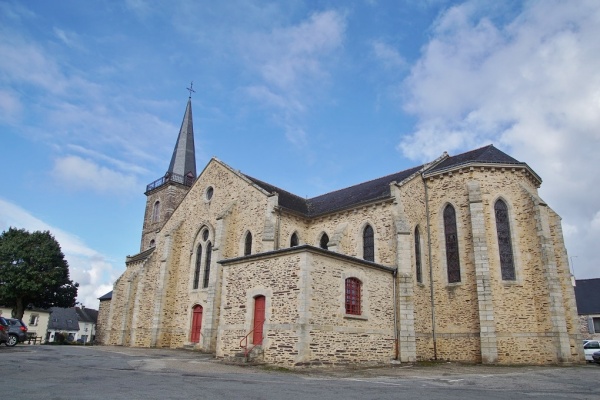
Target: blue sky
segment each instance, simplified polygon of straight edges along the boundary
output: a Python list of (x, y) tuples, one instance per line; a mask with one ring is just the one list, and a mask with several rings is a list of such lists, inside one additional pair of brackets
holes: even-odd
[(88, 307), (98, 307), (97, 297), (107, 292), (124, 269), (125, 256), (138, 253), (145, 200), (145, 185), (165, 174), (184, 112), (190, 81), (194, 81), (193, 109), (198, 171), (214, 156), (238, 170), (302, 196), (311, 197), (437, 159), (445, 151), (452, 155), (491, 143), (534, 169), (543, 179), (540, 196), (562, 216), (565, 239), (577, 279), (600, 277), (597, 264), (600, 235), (600, 47), (600, 1), (376, 1), (144, 1), (0, 1), (0, 162), (5, 174), (0, 190), (0, 231), (12, 226), (30, 230), (49, 229), (59, 241), (69, 262), (73, 279), (81, 284), (78, 300)]

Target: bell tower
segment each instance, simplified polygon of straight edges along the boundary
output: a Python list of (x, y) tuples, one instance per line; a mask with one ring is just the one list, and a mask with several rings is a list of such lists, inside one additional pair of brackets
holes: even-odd
[(140, 249), (140, 253), (154, 247), (156, 235), (183, 199), (193, 184), (196, 178), (196, 166), (191, 98), (193, 82), (188, 89), (190, 93), (179, 133), (168, 169), (164, 176), (147, 185), (145, 193), (147, 197)]

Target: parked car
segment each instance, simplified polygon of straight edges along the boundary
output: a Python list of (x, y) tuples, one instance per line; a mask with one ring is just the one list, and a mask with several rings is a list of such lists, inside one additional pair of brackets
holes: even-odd
[(593, 362), (593, 353), (600, 351), (600, 341), (598, 340), (588, 340), (584, 345), (585, 360), (589, 362)]
[(9, 339), (9, 335), (8, 332), (9, 328), (9, 324), (7, 320), (3, 317), (0, 316), (0, 344), (3, 343), (7, 343)]
[(594, 362), (600, 364), (600, 351), (597, 351), (592, 354), (592, 358)]
[(27, 339), (27, 333), (28, 329), (26, 325), (19, 319), (9, 318), (5, 318), (9, 325), (8, 329), (8, 333), (9, 337), (7, 343), (6, 341), (6, 346), (14, 346), (18, 343), (23, 342)]

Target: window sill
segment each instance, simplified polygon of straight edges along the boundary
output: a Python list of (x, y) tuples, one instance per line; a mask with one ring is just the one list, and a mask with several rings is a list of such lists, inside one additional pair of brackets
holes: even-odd
[(344, 319), (349, 319), (364, 320), (368, 320), (368, 317), (364, 315), (346, 314), (344, 314)]
[(524, 286), (521, 284), (523, 283), (518, 280), (501, 280), (502, 284), (506, 287), (519, 286)]

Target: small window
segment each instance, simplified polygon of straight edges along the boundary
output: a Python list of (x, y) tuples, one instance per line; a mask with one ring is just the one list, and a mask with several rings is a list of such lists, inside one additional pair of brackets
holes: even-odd
[(347, 278), (345, 282), (345, 306), (346, 314), (357, 315), (361, 315), (361, 281), (356, 278)]
[(207, 241), (209, 237), (209, 233), (208, 229), (205, 229), (202, 233), (202, 239), (205, 241)]
[(298, 246), (299, 242), (297, 233), (295, 232), (294, 232), (291, 237), (290, 242), (290, 247), (293, 247)]
[(160, 201), (156, 201), (153, 206), (152, 216), (151, 221), (154, 222), (159, 222), (160, 218)]
[(206, 253), (205, 266), (203, 285), (203, 288), (207, 288), (209, 284), (209, 280), (210, 274), (212, 246), (210, 242), (207, 245)]
[(422, 276), (421, 257), (420, 234), (418, 226), (415, 229), (414, 235), (415, 255), (415, 262), (416, 278), (418, 283), (422, 283)]
[(329, 237), (328, 236), (326, 233), (323, 233), (320, 240), (320, 248), (325, 249), (327, 250), (328, 248)]
[(590, 334), (600, 333), (600, 317), (588, 317), (588, 330)]
[(244, 255), (250, 255), (252, 250), (252, 234), (249, 232), (247, 232), (245, 239)]
[(373, 228), (368, 224), (363, 231), (363, 259), (369, 261), (374, 261), (374, 233)]
[(155, 241), (153, 238), (150, 242), (150, 247), (152, 247), (150, 248), (155, 247)]
[(214, 193), (214, 190), (212, 186), (209, 186), (206, 190), (206, 198), (207, 200), (211, 200)]
[(32, 326), (37, 326), (37, 324), (39, 319), (39, 315), (37, 314), (31, 314), (29, 320), (29, 325)]

